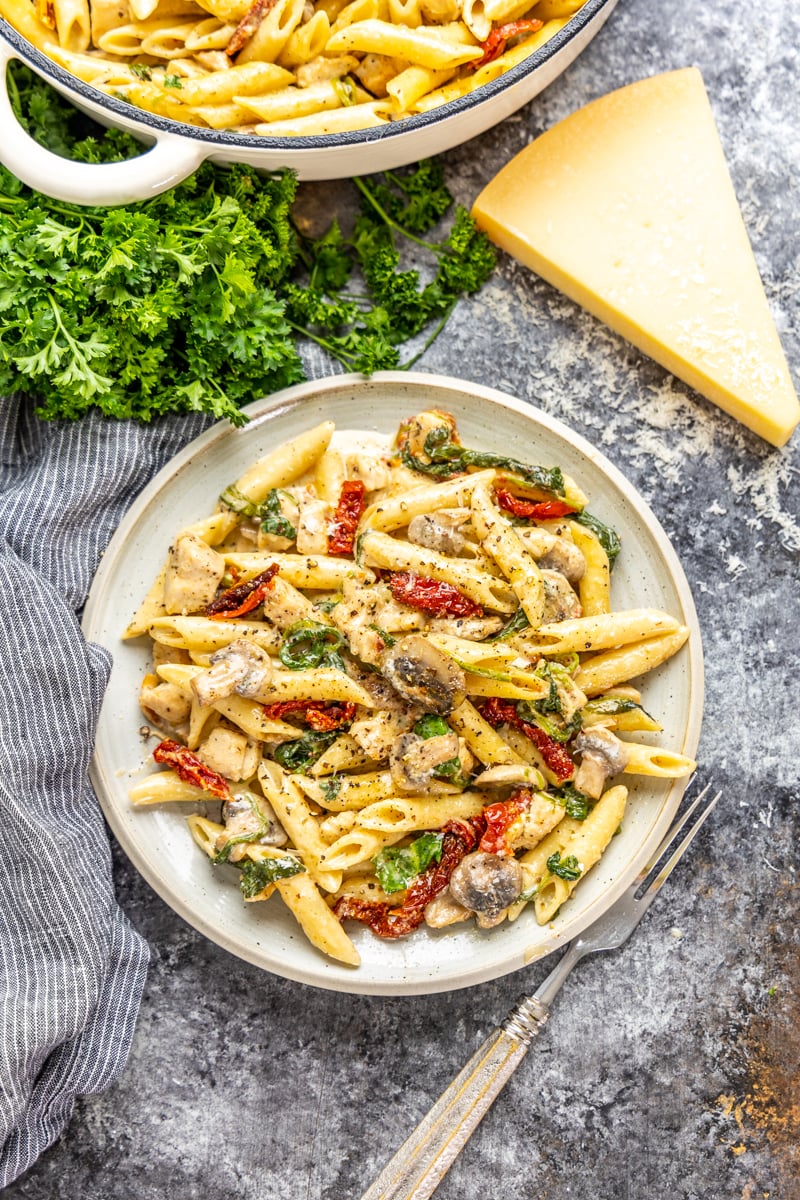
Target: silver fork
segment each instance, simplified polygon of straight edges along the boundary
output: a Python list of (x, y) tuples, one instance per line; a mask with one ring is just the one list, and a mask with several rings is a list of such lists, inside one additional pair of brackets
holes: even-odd
[[(627, 940), (721, 796), (718, 791), (698, 814), (695, 823), (679, 842), (680, 835), (710, 791), (710, 784), (705, 787), (669, 831), (659, 847), (626, 892), (584, 933), (575, 938), (536, 992), (521, 999), (499, 1028), (494, 1029), (364, 1194), (360, 1200), (428, 1200), (500, 1092), (527, 1053), (530, 1043), (545, 1025), (555, 996), (578, 961), (587, 954), (619, 947)], [(648, 879), (666, 854), (672, 853), (652, 878)]]

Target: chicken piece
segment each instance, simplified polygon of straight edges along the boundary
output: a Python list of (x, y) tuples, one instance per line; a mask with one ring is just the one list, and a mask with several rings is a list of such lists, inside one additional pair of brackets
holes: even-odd
[[(432, 460), (425, 448), (425, 443), (429, 435), (444, 428), (449, 441), (458, 443), (458, 435), (454, 416), (443, 411), (434, 409), (421, 412), (402, 422), (398, 434), (398, 443), (419, 461), (427, 464)], [(416, 479), (418, 486), (418, 475)]]
[(581, 762), (573, 781), (575, 788), (593, 799), (600, 799), (607, 780), (624, 769), (628, 760), (627, 746), (610, 730), (601, 726), (593, 726), (580, 732), (573, 743), (574, 750), (582, 755)]
[(220, 700), (235, 694), (250, 699), (256, 699), (267, 693), (272, 672), (272, 663), (269, 655), (253, 642), (240, 637), (211, 655), (209, 669), (193, 677), (191, 687), (199, 703), (204, 707), (208, 707)]
[(473, 914), (472, 910), (463, 906), (453, 899), (448, 890), (444, 890), (426, 905), (424, 912), (425, 923), (432, 928), (443, 928), (470, 919)]
[(139, 701), (142, 711), (149, 722), (161, 729), (167, 727), (174, 730), (189, 719), (191, 708), (191, 699), (184, 689), (173, 683), (161, 682), (154, 683), (156, 676), (146, 676), (140, 692)]
[(420, 514), (412, 518), (408, 527), (408, 538), (411, 542), (444, 554), (455, 556), (461, 553), (465, 545), (465, 538), (460, 528), (470, 517), (470, 510), (465, 508), (451, 510), (443, 509), (427, 514)]
[(358, 65), (359, 59), (351, 55), (347, 55), (327, 57), (322, 54), (297, 67), (295, 74), (298, 84), (302, 89), (315, 83), (342, 78), (352, 72)]
[(192, 661), (189, 652), (182, 648), (170, 646), (166, 644), (155, 641), (152, 647), (152, 656), (154, 668), (164, 665), (173, 664), (189, 665)]
[(229, 851), (226, 861), (234, 863), (246, 856), (248, 844), (283, 846), (288, 842), (287, 834), (279, 822), (273, 809), (267, 800), (248, 791), (235, 792), (232, 800), (224, 802), (222, 808), (222, 817), (226, 830), (218, 836), (215, 847), (218, 854), (232, 839), (241, 838)]
[(330, 506), (325, 502), (315, 497), (306, 489), (296, 489), (294, 495), (300, 508), (296, 528), (296, 546), (298, 554), (311, 555), (317, 554), (322, 555), (327, 553), (329, 528), (331, 513)]
[(388, 487), (391, 482), (391, 468), (388, 460), (365, 453), (358, 452), (348, 456), (347, 461), (347, 478), (355, 478), (364, 483), (365, 491), (370, 492), (381, 490)]
[(580, 617), (582, 613), (581, 602), (565, 577), (557, 571), (541, 570), (545, 591), (545, 603), (542, 623), (547, 624)]
[(507, 833), (508, 840), (513, 850), (530, 849), (536, 846), (550, 832), (558, 825), (565, 815), (564, 807), (541, 795), (534, 795), (531, 805), (509, 829)]
[(243, 732), (219, 723), (198, 747), (197, 754), (208, 766), (231, 781), (245, 781), (253, 777), (261, 760), (261, 745), (250, 740)]
[(392, 79), (409, 64), (405, 61), (377, 53), (367, 53), (362, 58), (360, 63), (353, 73), (365, 89), (376, 97), (381, 98), (387, 96), (387, 84)]
[(399, 711), (381, 711), (356, 721), (350, 727), (349, 734), (369, 757), (377, 762), (389, 758), (396, 738), (409, 730), (416, 719), (414, 712)]
[(213, 601), (225, 571), (225, 559), (195, 534), (183, 534), (169, 550), (164, 589), (164, 603), (167, 614), (194, 613), (204, 609)]
[[(397, 630), (398, 624), (407, 620), (407, 616), (395, 602), (388, 587), (384, 584), (375, 584), (367, 588), (358, 580), (346, 579), (343, 586), (342, 599), (331, 611), (330, 618), (333, 623), (347, 639), (351, 653), (362, 662), (375, 666), (379, 665), (386, 647), (380, 631)], [(417, 628), (424, 623), (424, 614), (414, 613), (412, 618)]]

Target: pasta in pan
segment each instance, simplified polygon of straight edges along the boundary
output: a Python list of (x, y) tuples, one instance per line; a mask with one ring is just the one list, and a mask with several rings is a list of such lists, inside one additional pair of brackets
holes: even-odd
[(54, 61), (100, 91), (154, 113), (201, 128), (224, 129), (252, 135), (297, 137), (380, 126), (439, 106), (475, 90), (518, 64), (552, 38), (581, 6), (574, 0), (353, 0), (177, 0), (0, 0), (0, 14)]
[(625, 814), (624, 775), (680, 778), (695, 769), (690, 758), (630, 736), (661, 730), (630, 681), (680, 651), (689, 630), (669, 614), (655, 609), (611, 610), (608, 580), (619, 546), (615, 533), (588, 513), (584, 493), (559, 468), (536, 466), (462, 446), (453, 417), (433, 409), (402, 422), (393, 446), (340, 450), (327, 421), (256, 463), (222, 493), (215, 513), (178, 532), (156, 581), (124, 635), (150, 638), (153, 666), (142, 682), (140, 707), (160, 738), (153, 757), (164, 769), (136, 782), (129, 797), (137, 808), (173, 802), (192, 805), (189, 828), (201, 851), (239, 882), (248, 903), (279, 894), (316, 948), (350, 965), (360, 959), (344, 925), (356, 919), (386, 939), (472, 920), (483, 930), (517, 918), (529, 902), (538, 923), (549, 923), (602, 854)]

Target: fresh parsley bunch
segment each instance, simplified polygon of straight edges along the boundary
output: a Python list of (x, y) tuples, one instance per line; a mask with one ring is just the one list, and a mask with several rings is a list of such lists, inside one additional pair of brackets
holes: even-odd
[[(201, 411), (243, 425), (242, 404), (304, 378), (297, 339), (311, 337), (351, 370), (366, 372), (400, 365), (399, 346), (429, 327), (435, 338), (460, 296), (478, 290), (494, 267), (494, 252), (464, 209), (457, 206), (449, 234), (437, 242), (423, 239), (453, 206), (438, 163), (425, 161), (414, 169), (357, 180), (363, 208), (347, 238), (336, 223), (317, 240), (300, 232), (291, 216), (298, 182), (290, 170), (262, 175), (245, 166), (221, 167), (208, 163), (175, 189), (147, 201), (118, 208), (74, 206), (35, 193), (0, 166), (0, 393), (20, 389), (35, 392), (45, 418), (76, 418), (94, 405), (110, 416), (148, 420), (167, 412)], [(114, 161), (140, 153), (142, 147), (125, 132), (102, 130), (18, 63), (8, 73), (13, 106), (27, 131), (55, 153), (90, 162)], [(431, 258), (428, 283), (400, 261), (408, 249)]]

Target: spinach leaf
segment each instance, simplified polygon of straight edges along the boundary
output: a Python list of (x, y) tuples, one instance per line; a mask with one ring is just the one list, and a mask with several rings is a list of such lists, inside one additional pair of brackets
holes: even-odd
[(257, 861), (247, 860), (242, 863), (241, 868), (240, 888), (245, 898), (253, 898), (269, 884), (281, 879), (289, 878), (305, 871), (304, 865), (295, 857), (289, 854), (278, 857), (261, 859)]
[(390, 847), (383, 850), (372, 860), (375, 866), (378, 879), (384, 891), (389, 894), (406, 888), (415, 877), (429, 866), (432, 862), (441, 860), (443, 834), (428, 832), (421, 835), (407, 847), (401, 848)]

